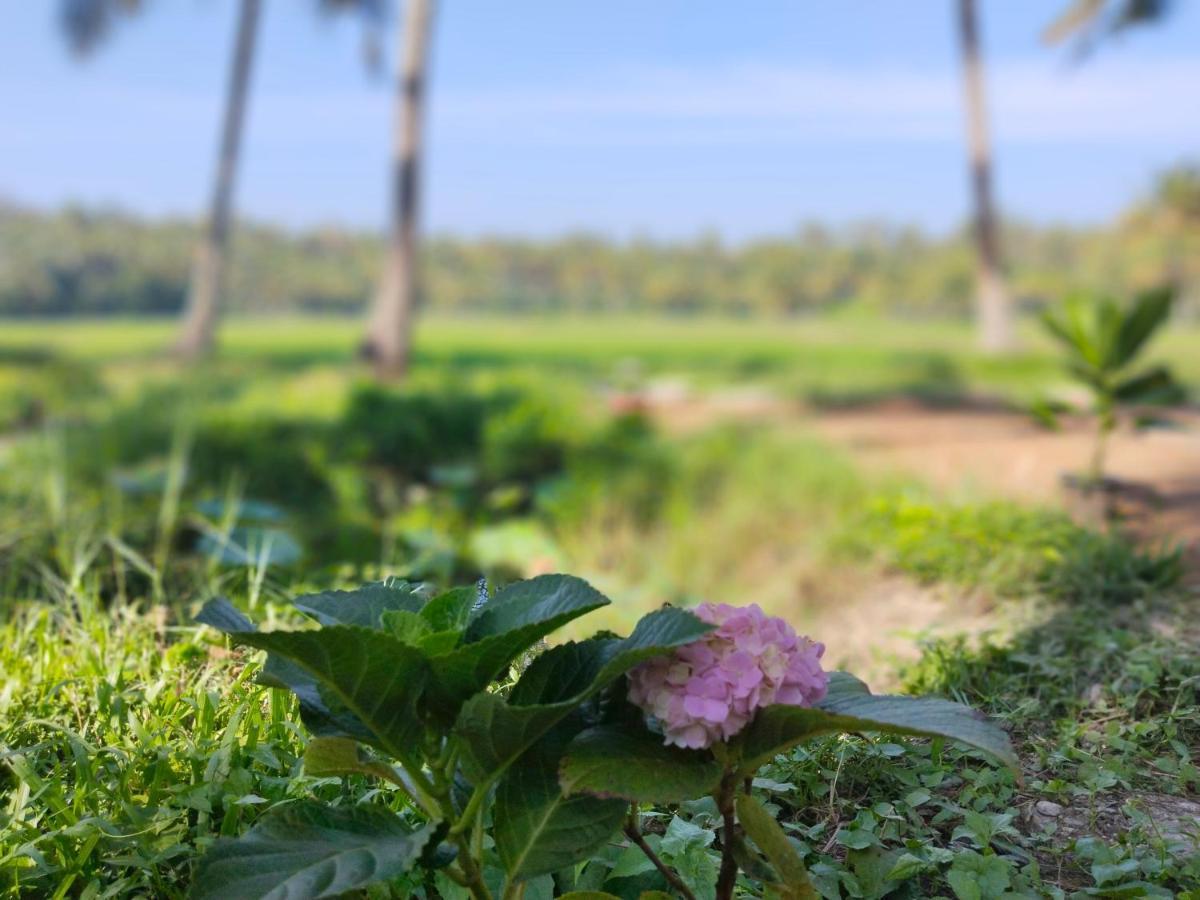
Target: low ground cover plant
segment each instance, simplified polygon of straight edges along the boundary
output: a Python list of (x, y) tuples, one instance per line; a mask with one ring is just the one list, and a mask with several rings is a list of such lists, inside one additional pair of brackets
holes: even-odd
[(625, 639), (607, 633), (541, 651), (525, 668), (513, 666), (551, 631), (610, 602), (587, 583), (571, 576), (547, 575), (510, 585), (493, 596), (464, 587), (433, 596), (406, 581), (375, 582), (355, 591), (301, 596), (295, 606), (318, 622), (320, 629), (259, 631), (226, 600), (210, 601), (199, 617), (242, 644), (268, 650), (263, 679), (295, 694), (311, 736), (304, 762), (310, 775), (367, 775), (392, 785), (406, 802), (400, 813), (376, 804), (327, 805), (303, 800), (274, 808), (241, 838), (213, 844), (196, 873), (196, 898), (320, 897), (401, 879), (431, 896), (516, 897), (579, 893), (588, 863), (622, 831), (645, 855), (666, 886), (688, 899), (696, 896), (678, 870), (657, 853), (640, 830), (638, 806), (712, 799), (720, 821), (720, 853), (709, 897), (731, 898), (738, 884), (784, 897), (816, 896), (801, 857), (749, 788), (760, 767), (807, 740), (828, 733), (872, 731), (951, 738), (1016, 767), (1005, 732), (965, 706), (944, 700), (873, 695), (853, 676), (821, 670), (821, 647), (753, 607), (703, 606), (694, 612), (667, 606), (644, 616)]
[(1084, 527), (1060, 510), (1031, 507), (1008, 501), (946, 504), (919, 492), (889, 491), (870, 498), (863, 513), (851, 517), (834, 542), (835, 551), (855, 557), (870, 555), (926, 583), (945, 583), (986, 591), (997, 599), (1026, 597), (1035, 592), (1048, 601), (1130, 603), (1175, 588), (1183, 577), (1183, 556), (1178, 546), (1138, 547), (1117, 534), (1103, 533)]

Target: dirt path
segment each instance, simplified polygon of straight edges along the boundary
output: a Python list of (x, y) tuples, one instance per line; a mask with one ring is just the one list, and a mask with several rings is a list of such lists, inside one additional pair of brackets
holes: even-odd
[[(1084, 469), (1091, 453), (1092, 435), (1086, 423), (1072, 423), (1059, 432), (1043, 430), (1021, 414), (1001, 411), (929, 410), (902, 403), (865, 410), (821, 414), (813, 419), (818, 430), (829, 439), (844, 446), (866, 466), (911, 472), (931, 484), (949, 490), (968, 490), (982, 495), (1005, 496), (1070, 507), (1070, 497), (1061, 484), (1062, 474)], [(1195, 573), (1200, 573), (1200, 413), (1177, 414), (1180, 429), (1118, 433), (1111, 443), (1109, 471), (1112, 476), (1135, 487), (1123, 493), (1120, 504), (1126, 525), (1144, 540), (1178, 542), (1184, 546)]]
[[(933, 409), (905, 399), (847, 410), (817, 411), (786, 402), (766, 391), (751, 389), (719, 391), (701, 396), (678, 389), (640, 397), (644, 407), (670, 432), (690, 432), (720, 421), (762, 422), (809, 421), (820, 435), (845, 448), (865, 467), (910, 473), (939, 488), (982, 496), (1002, 496), (1071, 508), (1072, 498), (1062, 485), (1063, 474), (1084, 470), (1091, 454), (1093, 435), (1087, 422), (1067, 422), (1058, 433), (1042, 428), (1027, 415), (991, 406)], [(1173, 414), (1179, 429), (1117, 433), (1111, 441), (1108, 469), (1111, 476), (1134, 487), (1122, 495), (1120, 506), (1126, 526), (1141, 539), (1183, 544), (1192, 572), (1200, 578), (1200, 411)]]

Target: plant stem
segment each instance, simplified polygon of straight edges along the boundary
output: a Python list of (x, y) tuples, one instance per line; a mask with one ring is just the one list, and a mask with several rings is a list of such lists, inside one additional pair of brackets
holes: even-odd
[(483, 854), (483, 842), (484, 836), (483, 817), (481, 815), (476, 817), (475, 823), (472, 830), (470, 847), (474, 858), (481, 859)]
[(665, 864), (645, 840), (638, 825), (637, 810), (636, 805), (631, 805), (630, 812), (624, 830), (625, 835), (641, 850), (654, 865), (667, 881), (670, 886), (686, 900), (696, 900), (695, 895), (675, 871)]
[(1091, 483), (1094, 489), (1101, 490), (1103, 486), (1105, 464), (1108, 438), (1112, 428), (1111, 424), (1107, 420), (1106, 415), (1102, 415), (1099, 422), (1092, 457), (1089, 474)]
[(734, 800), (737, 788), (737, 777), (735, 771), (728, 769), (720, 782), (715, 799), (723, 820), (721, 864), (716, 887), (716, 900), (732, 900), (737, 877), (738, 867), (734, 855), (737, 827), (734, 806)]
[(468, 889), (475, 900), (492, 900), (492, 895), (483, 879), (482, 870), (472, 852), (471, 842), (466, 834), (460, 834), (454, 837), (459, 851), (456, 861), (461, 868), (463, 875), (463, 885)]
[(390, 753), (400, 762), (403, 773), (409, 781), (402, 786), (419, 807), (432, 819), (444, 818), (444, 806), (434, 786), (424, 775), (419, 762), (389, 746)]
[(1097, 433), (1091, 463), (1089, 477), (1089, 487), (1095, 501), (1094, 514), (1100, 519), (1096, 524), (1102, 527), (1108, 527), (1113, 517), (1109, 502), (1109, 497), (1105, 480), (1105, 470), (1108, 440), (1116, 425), (1114, 415), (1111, 408), (1106, 408), (1101, 411), (1098, 420)]
[(492, 782), (489, 780), (475, 786), (466, 806), (462, 814), (450, 831), (451, 836), (457, 836), (467, 831), (473, 824), (475, 817), (480, 814), (480, 810), (483, 802), (486, 797)]
[[(468, 881), (467, 887), (473, 897), (477, 900), (492, 900), (492, 895), (483, 879), (482, 872), (472, 859), (469, 867), (464, 865)], [(459, 845), (465, 848), (467, 842), (463, 841)], [(469, 852), (467, 858), (469, 859)]]
[[(431, 818), (452, 824), (455, 819), (453, 803), (451, 798), (453, 766), (457, 758), (456, 750), (446, 745), (442, 750), (430, 771), (432, 778), (428, 777), (417, 763), (397, 754), (408, 775), (413, 779), (416, 790), (425, 794), (424, 800), (432, 805), (432, 809), (428, 811)], [(484, 880), (478, 854), (474, 852), (469, 835), (459, 830), (451, 830), (448, 836), (457, 846), (459, 852), (455, 861), (462, 876), (451, 878), (467, 889), (474, 900), (493, 900), (492, 895)], [(469, 823), (473, 820), (468, 815), (478, 818), (480, 812), (467, 810), (458, 824)], [(447, 777), (444, 770), (450, 770), (451, 776)]]

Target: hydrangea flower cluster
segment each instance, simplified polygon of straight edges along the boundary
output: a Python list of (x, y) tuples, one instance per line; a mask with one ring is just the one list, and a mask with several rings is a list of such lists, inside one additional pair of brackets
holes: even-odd
[(778, 704), (810, 707), (825, 696), (829, 679), (819, 663), (825, 646), (797, 634), (785, 620), (766, 615), (756, 603), (743, 608), (723, 604), (702, 604), (692, 610), (699, 618), (718, 627), (698, 641), (676, 648), (670, 655), (649, 660), (629, 672), (629, 699), (660, 722), (667, 744), (698, 750), (731, 738), (750, 722), (758, 708)]

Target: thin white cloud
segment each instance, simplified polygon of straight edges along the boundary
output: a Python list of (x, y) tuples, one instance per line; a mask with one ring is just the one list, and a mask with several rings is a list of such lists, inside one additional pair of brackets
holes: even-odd
[[(670, 148), (760, 145), (786, 147), (835, 142), (958, 142), (963, 132), (961, 87), (957, 70), (745, 63), (711, 67), (617, 67), (584, 83), (468, 89), (435, 87), (430, 111), (438, 138), (482, 144), (559, 147)], [(1200, 148), (1200, 117), (1191, 114), (1200, 80), (1200, 58), (1148, 60), (1098, 59), (1073, 67), (1048, 59), (997, 62), (987, 70), (992, 127), (1000, 144), (1160, 144)], [(151, 127), (156, 134), (207, 140), (219, 112), (216, 96), (152, 85), (136, 87), (85, 82), (69, 98), (44, 96), (36, 89), (9, 98), (12, 126), (0, 144), (28, 146), (78, 135), (79, 122), (100, 117), (104, 126), (87, 130), (93, 141), (118, 144)], [(260, 147), (321, 147), (340, 141), (386, 140), (390, 103), (385, 85), (370, 89), (305, 92), (258, 90), (250, 101), (250, 140)]]
[[(681, 144), (870, 140), (883, 141), (957, 141), (962, 132), (961, 90), (956, 71), (744, 64), (694, 69), (620, 69), (602, 83), (450, 92), (437, 99), (435, 114), (446, 130), (532, 143)], [(1151, 61), (1101, 61), (1070, 68), (1047, 61), (1002, 62), (989, 69), (989, 91), (995, 128), (1001, 140), (1019, 143), (1200, 141), (1200, 119), (1184, 113), (1195, 105), (1195, 87), (1200, 84), (1200, 60), (1176, 59)]]

